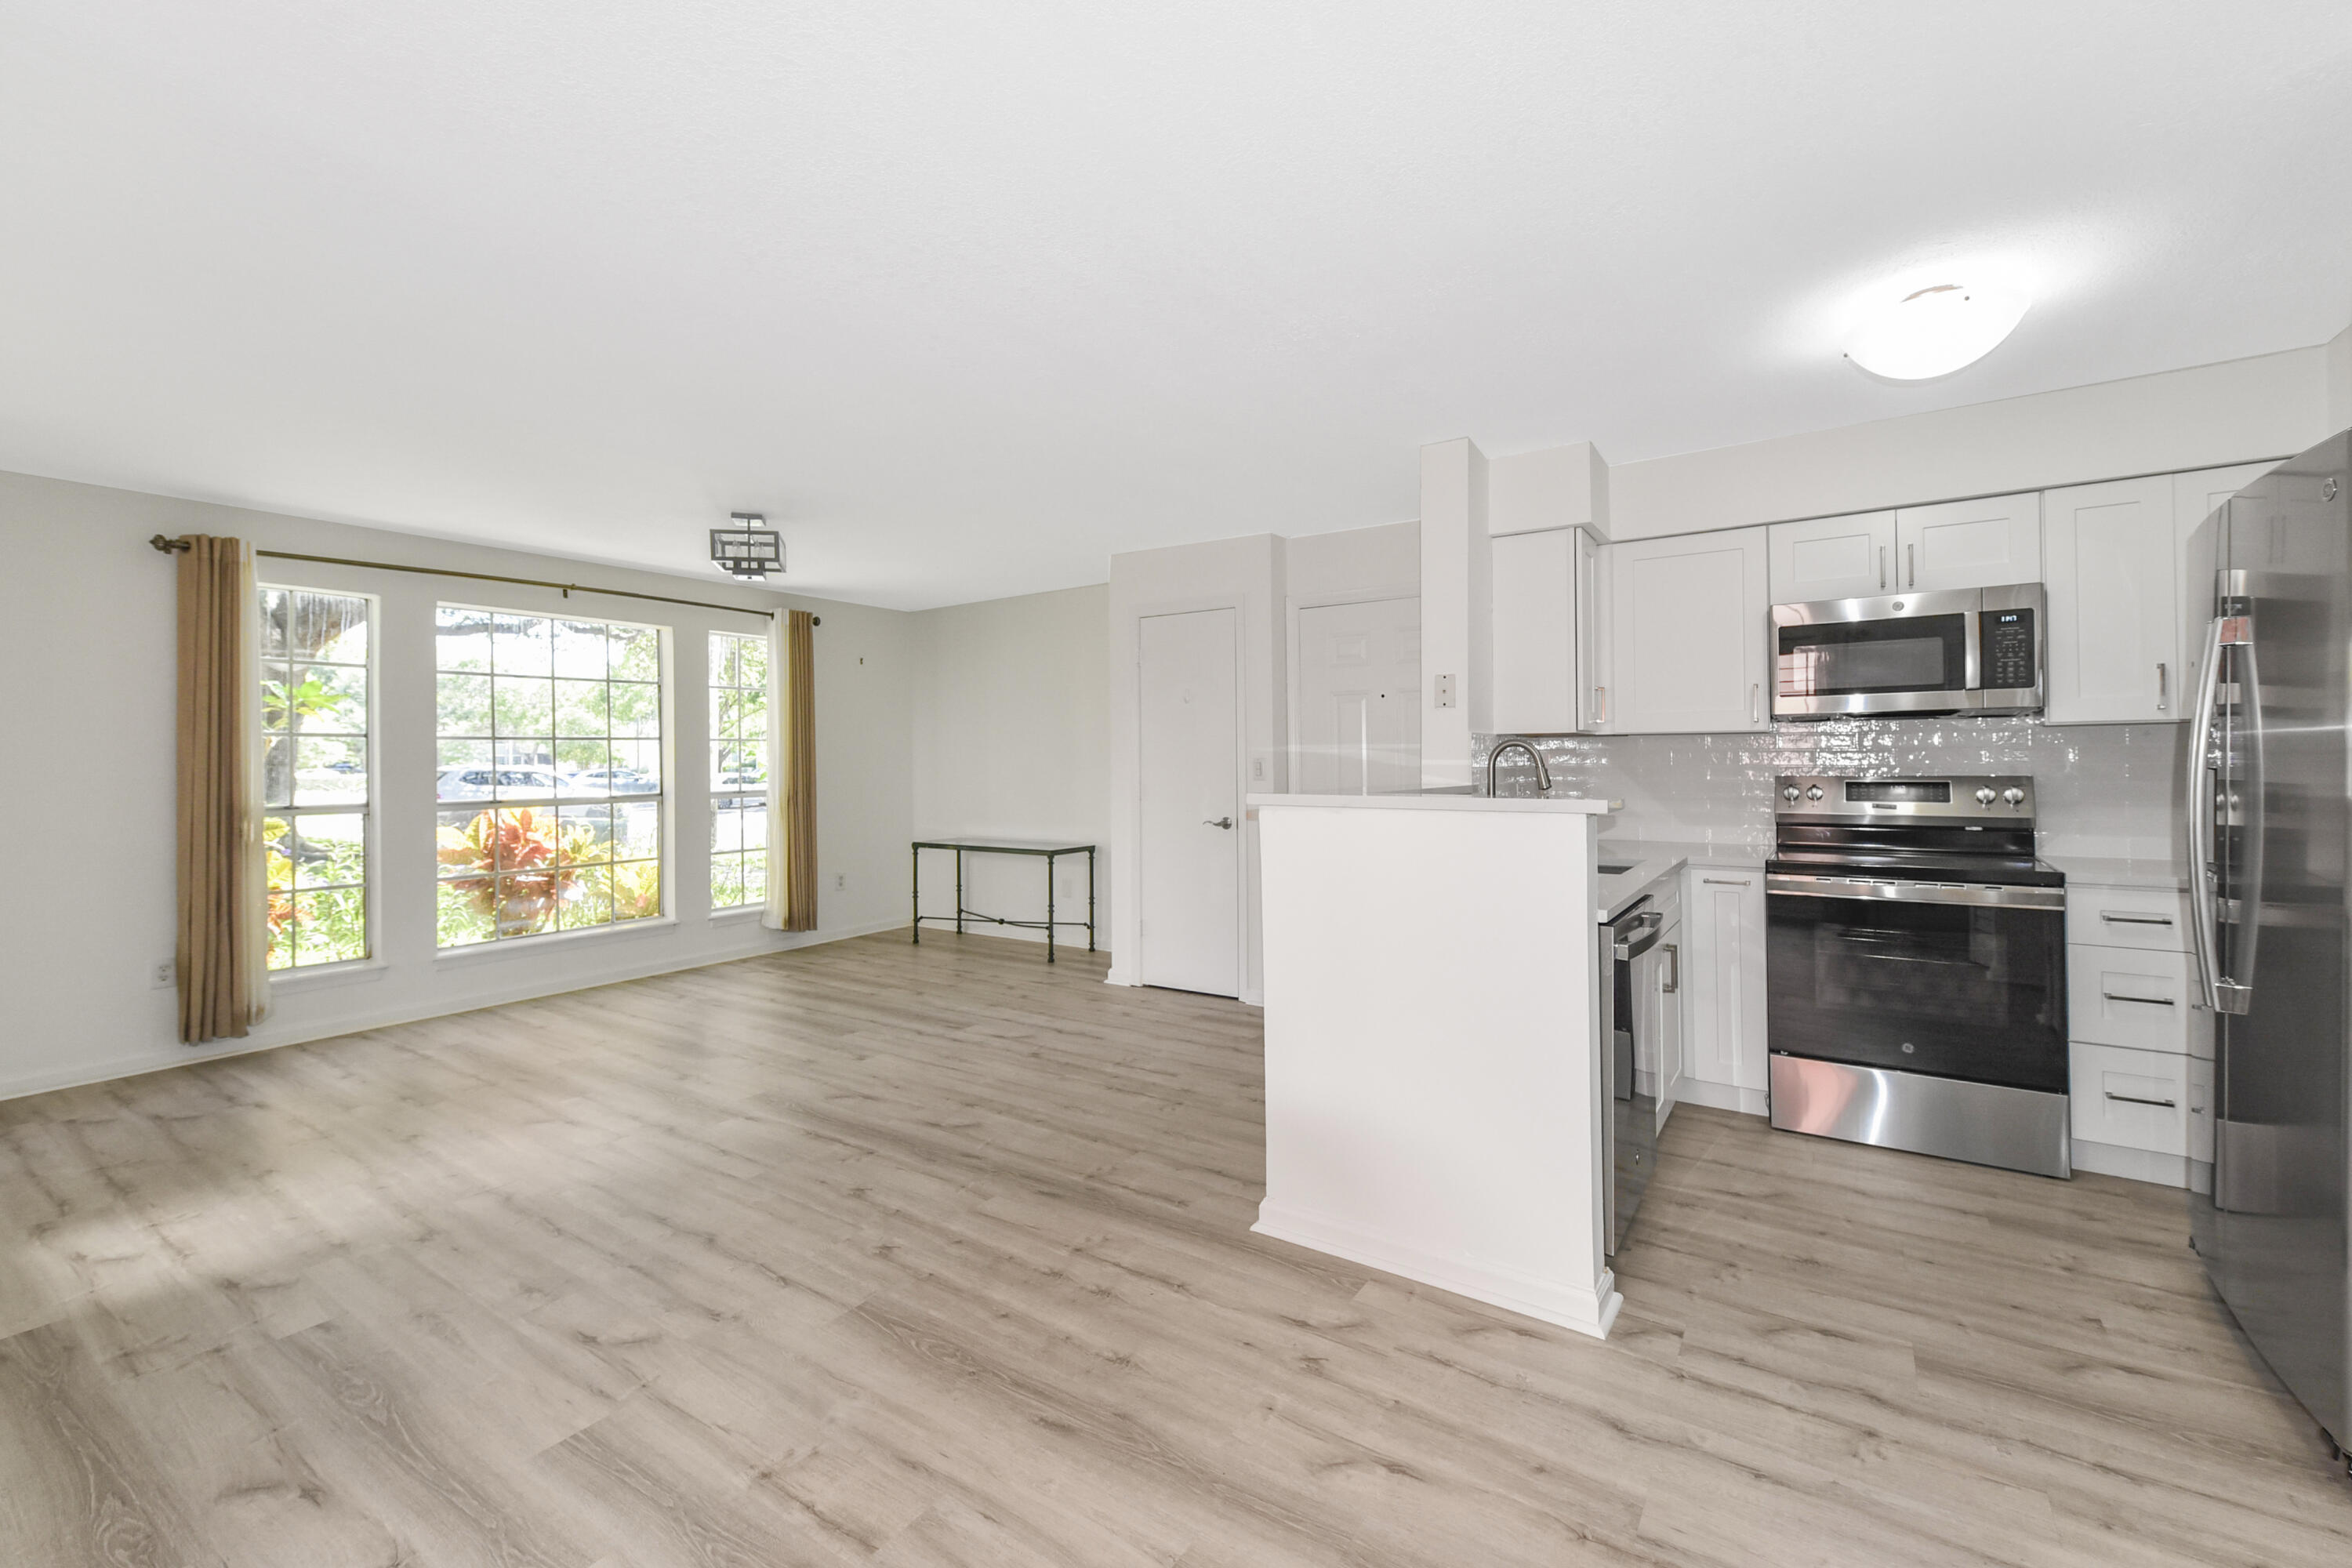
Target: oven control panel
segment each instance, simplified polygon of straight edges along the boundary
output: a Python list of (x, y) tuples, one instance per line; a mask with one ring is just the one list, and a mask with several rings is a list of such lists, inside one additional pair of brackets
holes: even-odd
[(1980, 684), (1983, 689), (2000, 690), (2026, 689), (2037, 687), (2035, 613), (2030, 606), (1980, 612)]
[(2030, 820), (2034, 815), (2032, 779), (2025, 775), (1859, 778), (1829, 776), (1782, 775), (1775, 780), (1777, 817), (1864, 820), (2001, 817)]

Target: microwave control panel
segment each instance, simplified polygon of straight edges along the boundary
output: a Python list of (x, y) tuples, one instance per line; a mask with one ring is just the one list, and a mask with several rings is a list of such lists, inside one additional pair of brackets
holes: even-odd
[(1980, 622), (1981, 688), (1998, 690), (2032, 689), (2039, 684), (2036, 658), (2035, 611), (2030, 607), (1982, 611)]

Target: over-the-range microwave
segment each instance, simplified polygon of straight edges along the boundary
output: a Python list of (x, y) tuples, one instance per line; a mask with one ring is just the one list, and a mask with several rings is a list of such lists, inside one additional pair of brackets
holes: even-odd
[(2039, 712), (2044, 705), (2046, 600), (2042, 584), (2021, 584), (1774, 605), (1772, 615), (1775, 661), (1772, 713), (1779, 720), (1822, 720), (1843, 715), (2020, 714)]

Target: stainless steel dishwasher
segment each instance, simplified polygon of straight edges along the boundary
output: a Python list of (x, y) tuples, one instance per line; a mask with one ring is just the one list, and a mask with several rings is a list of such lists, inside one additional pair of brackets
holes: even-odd
[(1658, 1125), (1656, 1095), (1643, 1092), (1636, 1069), (1639, 1010), (1634, 1003), (1645, 985), (1654, 985), (1664, 917), (1645, 894), (1612, 921), (1601, 926), (1598, 948), (1601, 1017), (1604, 1161), (1607, 1185), (1604, 1212), (1608, 1255), (1619, 1251), (1654, 1168)]

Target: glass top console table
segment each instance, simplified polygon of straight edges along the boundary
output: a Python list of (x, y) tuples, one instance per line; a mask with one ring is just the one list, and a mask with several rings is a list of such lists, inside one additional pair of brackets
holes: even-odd
[[(1084, 926), (1087, 933), (1087, 952), (1096, 952), (1096, 846), (1052, 840), (967, 837), (914, 841), (911, 846), (912, 873), (912, 942), (919, 945), (922, 922), (952, 923), (960, 934), (969, 921), (1024, 929), (1042, 929), (1045, 934), (1048, 963), (1055, 961), (1055, 931), (1059, 925)], [(966, 854), (995, 854), (1042, 858), (1045, 865), (1046, 917), (1043, 921), (1000, 918), (967, 909), (964, 904), (964, 861)], [(925, 916), (920, 910), (920, 873), (923, 850), (952, 850), (955, 858), (955, 914)], [(1085, 855), (1087, 871), (1087, 914), (1084, 921), (1056, 919), (1055, 868), (1058, 858)]]

